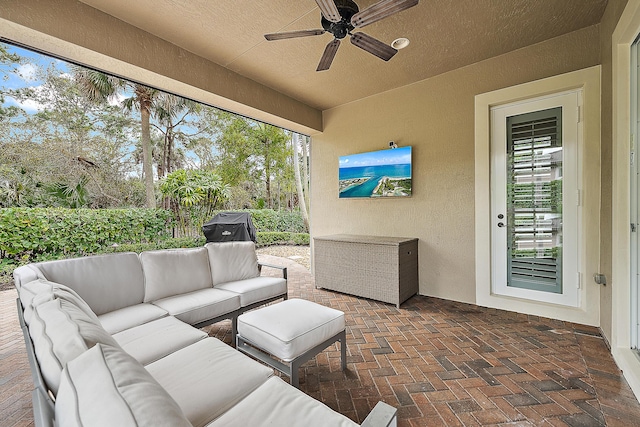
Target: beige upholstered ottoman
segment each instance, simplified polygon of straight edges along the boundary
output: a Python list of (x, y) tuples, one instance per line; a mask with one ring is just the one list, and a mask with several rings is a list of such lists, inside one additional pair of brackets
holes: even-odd
[(279, 303), (242, 314), (238, 317), (237, 336), (237, 349), (263, 362), (289, 376), (292, 385), (298, 388), (298, 368), (334, 342), (340, 341), (342, 370), (346, 369), (346, 340), (344, 312), (301, 299), (290, 299)]

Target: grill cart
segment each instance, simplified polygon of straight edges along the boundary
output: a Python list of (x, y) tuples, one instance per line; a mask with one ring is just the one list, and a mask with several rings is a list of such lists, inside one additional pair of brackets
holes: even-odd
[(203, 225), (202, 228), (207, 243), (212, 242), (241, 241), (251, 241), (256, 242), (256, 230), (251, 219), (250, 213), (244, 212), (221, 212), (208, 222)]

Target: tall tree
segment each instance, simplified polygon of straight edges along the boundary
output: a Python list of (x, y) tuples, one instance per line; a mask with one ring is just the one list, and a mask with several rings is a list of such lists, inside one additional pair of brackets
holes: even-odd
[(253, 152), (261, 169), (260, 173), (265, 184), (267, 208), (273, 208), (273, 201), (271, 184), (275, 174), (280, 174), (284, 173), (287, 167), (287, 159), (289, 155), (288, 138), (285, 132), (280, 128), (263, 123), (254, 122), (249, 128), (249, 138), (252, 143)]
[[(303, 135), (295, 133), (292, 133), (293, 152), (295, 177), (298, 197), (298, 202), (306, 228), (309, 230), (309, 217), (307, 207), (305, 194), (303, 188), (303, 183), (300, 170), (300, 164), (298, 152), (300, 143), (301, 142), (303, 146), (306, 146), (306, 142)], [(306, 158), (303, 157), (303, 162), (306, 162)]]
[(309, 151), (310, 137), (303, 135), (302, 146), (302, 180), (303, 192), (305, 196), (304, 200), (307, 212), (309, 211), (309, 198), (310, 194), (309, 189), (309, 172), (308, 174), (309, 166)]
[(129, 110), (135, 110), (140, 113), (141, 125), (141, 131), (140, 135), (143, 157), (143, 176), (145, 185), (146, 203), (147, 208), (156, 208), (156, 202), (154, 184), (153, 165), (150, 124), (151, 112), (154, 101), (158, 94), (157, 90), (140, 84), (131, 82), (94, 70), (74, 66), (74, 75), (77, 83), (87, 96), (97, 101), (113, 100), (128, 90), (134, 94), (123, 101), (124, 107)]
[(42, 206), (51, 205), (104, 207), (128, 205), (139, 205), (138, 189), (129, 178), (132, 168), (127, 147), (133, 131), (133, 122), (118, 108), (105, 103), (98, 105), (83, 95), (69, 75), (52, 66), (46, 69), (34, 65), (36, 86), (29, 86), (18, 89), (5, 89), (4, 93), (21, 105), (35, 106), (38, 111), (34, 113), (15, 106), (4, 109), (0, 117), (0, 181), (4, 183), (0, 203), (5, 206)]
[(178, 96), (166, 93), (160, 92), (154, 101), (153, 108), (153, 115), (158, 123), (153, 125), (162, 135), (162, 144), (159, 151), (158, 170), (158, 180), (164, 177), (175, 169), (173, 163), (176, 158), (175, 152), (177, 139), (186, 142), (191, 138), (196, 137), (199, 132), (197, 131), (187, 135), (185, 132), (185, 127), (189, 127), (189, 116), (197, 113), (202, 109), (202, 105), (188, 99)]

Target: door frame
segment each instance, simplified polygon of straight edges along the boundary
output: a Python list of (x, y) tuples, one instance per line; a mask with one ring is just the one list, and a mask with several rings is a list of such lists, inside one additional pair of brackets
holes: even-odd
[(640, 2), (628, 2), (612, 36), (612, 77), (613, 82), (612, 93), (612, 159), (613, 163), (612, 174), (612, 252), (611, 279), (607, 285), (607, 292), (611, 300), (610, 319), (607, 319), (606, 332), (610, 332), (610, 341), (611, 351), (615, 360), (635, 394), (640, 399), (640, 359), (636, 351), (631, 349), (631, 311), (630, 296), (631, 286), (630, 277), (631, 273), (630, 205), (630, 120), (631, 46), (640, 33)]
[(640, 120), (638, 105), (640, 101), (640, 96), (638, 96), (640, 73), (638, 69), (638, 55), (640, 48), (640, 38), (631, 45), (630, 106), (630, 130), (631, 134), (630, 145), (630, 208), (630, 223), (634, 225), (630, 230), (630, 300), (631, 304), (630, 311), (630, 347), (638, 351), (640, 342), (638, 323), (639, 297), (638, 291), (639, 284), (638, 269), (640, 262), (639, 255), (639, 238), (640, 230), (637, 230), (637, 224), (640, 223), (639, 214), (638, 192), (640, 180), (638, 161), (638, 132), (640, 128), (637, 124)]
[[(590, 278), (593, 273), (598, 271), (599, 259), (600, 177), (600, 65), (475, 96), (475, 243), (476, 265), (476, 304), (483, 306), (590, 325), (598, 326), (600, 319), (600, 295), (598, 287)], [(578, 232), (582, 239), (577, 249), (581, 285), (578, 305), (574, 307), (495, 294), (491, 288), (491, 178), (491, 159), (490, 152), (491, 130), (491, 108), (577, 89), (582, 89), (584, 100), (581, 112), (582, 130), (582, 146), (578, 146), (578, 188), (581, 188), (581, 224)]]

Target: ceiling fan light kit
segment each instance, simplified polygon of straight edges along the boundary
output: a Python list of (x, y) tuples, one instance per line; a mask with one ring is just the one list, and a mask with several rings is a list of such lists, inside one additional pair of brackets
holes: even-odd
[(396, 39), (391, 43), (391, 47), (395, 48), (397, 50), (403, 49), (403, 48), (407, 47), (410, 43), (409, 39), (403, 37), (401, 38)]
[(372, 54), (385, 61), (389, 60), (396, 54), (398, 50), (407, 46), (409, 42), (407, 38), (396, 39), (390, 46), (362, 32), (352, 33), (354, 29), (363, 27), (418, 4), (419, 0), (382, 0), (366, 9), (360, 12), (356, 3), (352, 0), (315, 0), (321, 12), (321, 22), (323, 29), (306, 30), (278, 33), (266, 34), (265, 38), (269, 41), (320, 35), (326, 32), (330, 33), (335, 37), (326, 47), (316, 71), (323, 71), (329, 69), (340, 45), (340, 40), (349, 35), (352, 44)]

